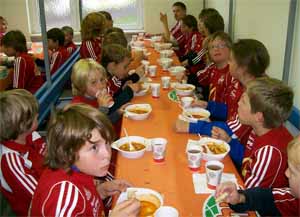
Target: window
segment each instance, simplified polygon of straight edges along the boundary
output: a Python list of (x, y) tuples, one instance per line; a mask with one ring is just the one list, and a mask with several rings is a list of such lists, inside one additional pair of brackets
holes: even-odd
[[(81, 0), (82, 9), (82, 16), (84, 16), (91, 12), (105, 10), (111, 13), (114, 21), (114, 25), (121, 28), (125, 30), (143, 30), (143, 13), (142, 0)], [(44, 0), (45, 12), (47, 28), (48, 29), (56, 27), (60, 28), (63, 26), (68, 25), (72, 26), (75, 31), (80, 31), (79, 0)], [(38, 0), (27, 0), (27, 11), (29, 19), (29, 27), (31, 34), (41, 34), (39, 15)]]

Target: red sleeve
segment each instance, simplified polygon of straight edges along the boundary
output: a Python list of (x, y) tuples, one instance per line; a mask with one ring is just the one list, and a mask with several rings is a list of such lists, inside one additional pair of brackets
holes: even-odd
[(211, 72), (210, 68), (211, 70), (211, 65), (209, 66), (204, 69), (197, 72), (197, 74), (198, 82), (203, 86), (209, 86), (209, 85), (211, 82), (211, 78), (210, 76)]
[(20, 57), (19, 57), (17, 58), (16, 58), (14, 66), (13, 84), (14, 89), (15, 88), (20, 88), (24, 89), (25, 88), (26, 80), (26, 62), (24, 58)]
[(51, 57), (50, 70), (51, 75), (53, 75), (57, 70), (60, 66), (60, 64), (62, 61), (62, 54), (60, 52), (57, 52), (53, 53)]
[(46, 148), (46, 144), (44, 140), (39, 134), (38, 132), (34, 131), (32, 134), (32, 141), (34, 148), (41, 156), (45, 156)]
[(248, 159), (247, 163), (243, 162), (243, 169), (246, 165), (246, 171), (243, 171), (243, 174), (246, 188), (261, 187), (272, 187), (273, 183), (278, 179), (278, 176), (281, 176), (280, 171), (284, 163), (283, 160), (284, 160), (283, 155), (280, 150), (273, 146), (266, 145), (256, 151), (253, 158)]
[(49, 191), (48, 194), (44, 200), (42, 204), (42, 216), (79, 216), (85, 213), (86, 206), (86, 202), (83, 195), (80, 191), (75, 185), (67, 181), (63, 181), (55, 184)]
[(91, 58), (98, 62), (100, 62), (100, 53), (99, 51), (95, 49), (94, 44), (93, 45), (92, 41), (83, 41), (80, 50), (81, 58)]
[(227, 79), (226, 84), (227, 82), (225, 89), (225, 102), (227, 105), (228, 110), (227, 115), (228, 118), (226, 119), (230, 120), (234, 118), (234, 117), (237, 113), (238, 106), (238, 102), (243, 92), (242, 86), (241, 85), (238, 80), (235, 79), (230, 76), (227, 76), (226, 81)]
[(293, 196), (289, 188), (273, 188), (272, 191), (275, 205), (283, 217), (284, 216), (300, 216), (300, 211), (299, 207), (300, 201)]
[(200, 52), (202, 49), (203, 38), (202, 38), (200, 34), (195, 34), (192, 36), (191, 49), (190, 47), (191, 51), (192, 51), (196, 53)]

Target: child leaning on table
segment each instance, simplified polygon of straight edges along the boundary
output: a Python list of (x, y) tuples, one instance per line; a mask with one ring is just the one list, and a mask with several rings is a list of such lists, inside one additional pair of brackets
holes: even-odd
[(230, 208), (237, 212), (244, 212), (249, 210), (253, 210), (258, 211), (259, 214), (263, 216), (300, 216), (300, 203), (299, 199), (300, 195), (300, 136), (298, 136), (288, 144), (287, 150), (288, 160), (288, 167), (285, 172), (286, 175), (289, 181), (289, 188), (265, 188), (257, 187), (244, 190), (237, 190), (235, 183), (224, 183), (217, 187), (216, 193), (216, 197), (219, 197), (225, 193), (224, 201), (230, 204)]
[[(46, 164), (48, 167), (44, 172), (41, 177), (33, 197), (31, 212), (31, 216), (103, 216), (103, 206), (102, 199), (125, 190), (129, 185), (125, 180), (116, 180), (99, 184), (94, 178), (101, 177), (106, 175), (109, 167), (111, 156), (111, 149), (110, 145), (114, 138), (113, 137), (112, 127), (108, 119), (97, 109), (85, 104), (75, 104), (66, 106), (63, 110), (57, 111), (50, 121), (47, 134), (48, 150), (46, 157)], [(125, 216), (137, 216), (139, 212), (140, 206), (140, 202), (134, 199), (116, 205), (112, 211), (110, 216), (118, 217)]]
[(20, 216), (24, 216), (27, 215), (29, 206), (38, 181), (44, 168), (43, 163), (46, 145), (44, 141), (36, 131), (38, 124), (37, 118), (38, 116), (38, 103), (34, 96), (29, 92), (23, 89), (17, 89), (1, 92), (0, 93), (0, 161), (1, 168), (0, 173), (1, 192), (7, 199), (15, 213)]

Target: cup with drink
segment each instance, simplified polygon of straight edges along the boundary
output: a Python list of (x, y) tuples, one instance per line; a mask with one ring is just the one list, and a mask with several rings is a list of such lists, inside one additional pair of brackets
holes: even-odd
[(167, 89), (169, 89), (170, 85), (170, 79), (172, 79), (168, 76), (164, 76), (162, 77), (161, 78), (162, 84), (162, 88), (166, 90)]
[(201, 150), (199, 150), (195, 148), (196, 149), (190, 149), (187, 151), (188, 165), (190, 169), (190, 170), (194, 171), (198, 171), (200, 168), (201, 164), (202, 154)]
[(153, 138), (151, 142), (153, 154), (153, 160), (158, 163), (166, 161), (165, 160), (165, 156), (166, 150), (167, 140), (163, 138), (155, 138), (154, 140)]
[(155, 98), (159, 98), (160, 96), (160, 83), (151, 83), (150, 87), (151, 85), (152, 97)]
[(206, 170), (207, 186), (210, 189), (215, 190), (218, 185), (220, 184), (223, 171), (224, 167), (224, 164), (219, 161), (208, 161), (205, 166)]

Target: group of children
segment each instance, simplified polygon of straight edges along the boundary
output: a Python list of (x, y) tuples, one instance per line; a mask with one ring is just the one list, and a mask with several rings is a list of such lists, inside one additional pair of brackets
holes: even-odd
[[(81, 59), (73, 67), (71, 78), (73, 98), (71, 103), (54, 114), (49, 122), (47, 130), (47, 145), (37, 132), (38, 103), (31, 93), (37, 91), (38, 85), (32, 85), (39, 80), (42, 85), (43, 78), (33, 59), (27, 52), (25, 36), (19, 31), (10, 31), (3, 36), (1, 44), (7, 56), (15, 56), (14, 88), (23, 88), (0, 93), (0, 103), (1, 127), (0, 131), (1, 155), (1, 190), (17, 215), (49, 216), (68, 215), (103, 216), (104, 207), (103, 200), (127, 188), (130, 184), (123, 180), (100, 181), (94, 177), (104, 177), (108, 175), (111, 156), (110, 144), (119, 133), (123, 108), (141, 88), (139, 81), (144, 74), (143, 67), (137, 68), (134, 74), (129, 75), (129, 70), (134, 68), (133, 61), (139, 64), (141, 57), (131, 56), (124, 32), (120, 29), (112, 26), (112, 19), (109, 13), (102, 11), (88, 14), (83, 20), (81, 26), (82, 43), (80, 49)], [(192, 124), (179, 119), (175, 122), (177, 132), (199, 133), (223, 140), (231, 145), (230, 156), (244, 179), (246, 191), (239, 190), (231, 183), (225, 183), (218, 187), (216, 195), (227, 194), (225, 201), (232, 204), (232, 209), (239, 211), (256, 210), (265, 215), (299, 215), (300, 175), (300, 138), (294, 140), (283, 124), (290, 114), (293, 104), (293, 91), (287, 85), (266, 75), (270, 60), (269, 53), (262, 43), (253, 39), (241, 39), (233, 43), (228, 34), (224, 32), (224, 22), (222, 16), (214, 9), (203, 9), (199, 15), (199, 21), (191, 15), (187, 15), (185, 5), (181, 2), (175, 2), (172, 7), (177, 24), (169, 31), (167, 16), (161, 13), (161, 20), (165, 29), (164, 41), (171, 41), (178, 46), (177, 54), (183, 65), (187, 67), (187, 73), (180, 75), (203, 90), (204, 100), (198, 100), (191, 106), (199, 106), (210, 111), (212, 122), (200, 121)], [(51, 52), (51, 73), (54, 73), (76, 48), (72, 40), (74, 31), (69, 26), (61, 29), (53, 28), (47, 32), (49, 48)], [(135, 198), (114, 206), (110, 216), (138, 216), (140, 204)], [(286, 209), (286, 204), (293, 204), (293, 209)]]

